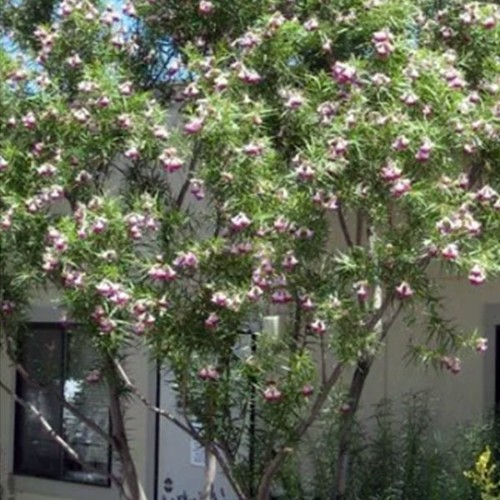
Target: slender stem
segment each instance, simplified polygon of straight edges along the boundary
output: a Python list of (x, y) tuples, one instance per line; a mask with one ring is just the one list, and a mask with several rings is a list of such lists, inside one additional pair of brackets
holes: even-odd
[(198, 161), (201, 147), (201, 143), (198, 142), (194, 145), (191, 159), (187, 171), (187, 176), (181, 188), (176, 201), (176, 205), (179, 210), (182, 206), (190, 184), (191, 176), (195, 169)]
[(341, 206), (340, 205), (337, 211), (338, 218), (342, 232), (343, 233), (346, 244), (351, 248), (354, 246), (353, 241), (351, 237), (350, 232), (347, 225), (343, 211)]
[(121, 379), (116, 370), (113, 356), (107, 354), (105, 358), (106, 366), (106, 375), (108, 382), (108, 386), (110, 401), (110, 407), (111, 435), (115, 445), (115, 449), (121, 463), (123, 479), (123, 486), (127, 496), (132, 500), (146, 500), (131, 451), (130, 445), (125, 426), (125, 415), (123, 405), (123, 396)]
[(207, 445), (205, 448), (205, 481), (203, 493), (202, 500), (210, 500), (212, 494), (217, 468), (217, 460), (215, 455), (213, 454), (211, 446)]
[(117, 360), (115, 364), (118, 373), (127, 387), (149, 410), (154, 412), (167, 419), (193, 437), (197, 438), (197, 433), (193, 432), (193, 428), (183, 423), (169, 411), (158, 407), (151, 403), (131, 381), (125, 370)]
[(357, 210), (356, 231), (356, 244), (357, 246), (361, 246), (362, 242), (362, 236), (363, 232), (364, 220), (363, 214), (361, 210)]

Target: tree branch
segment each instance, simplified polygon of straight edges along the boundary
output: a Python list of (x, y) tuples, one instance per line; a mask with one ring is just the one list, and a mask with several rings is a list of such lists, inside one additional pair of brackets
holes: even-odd
[(158, 407), (150, 402), (132, 382), (127, 374), (119, 362), (115, 360), (115, 365), (118, 373), (128, 389), (150, 410), (169, 420), (175, 425), (193, 437), (198, 440), (197, 433), (193, 433), (192, 428), (182, 423), (175, 415), (164, 409)]
[(201, 144), (199, 141), (194, 144), (192, 156), (188, 167), (187, 176), (179, 192), (178, 196), (176, 200), (176, 206), (179, 210), (182, 206), (190, 184), (191, 179), (191, 175), (195, 169), (197, 164), (199, 155), (201, 148)]
[(347, 224), (343, 213), (342, 206), (339, 206), (337, 212), (338, 218), (345, 241), (348, 246), (348, 247), (352, 248), (354, 246), (353, 243)]

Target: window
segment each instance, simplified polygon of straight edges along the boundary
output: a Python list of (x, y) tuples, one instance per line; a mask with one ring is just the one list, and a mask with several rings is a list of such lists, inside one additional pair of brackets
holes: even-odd
[(32, 323), (23, 341), (21, 353), (21, 364), (40, 387), (36, 387), (18, 375), (17, 392), (20, 397), (34, 406), (41, 412), (50, 424), (77, 452), (84, 461), (92, 465), (99, 472), (89, 472), (64, 451), (46, 431), (32, 412), (16, 404), (15, 450), (14, 469), (16, 474), (87, 483), (97, 485), (109, 486), (108, 476), (111, 458), (109, 445), (104, 439), (82, 422), (71, 412), (61, 405), (60, 396), (76, 406), (81, 413), (90, 418), (105, 431), (109, 432), (109, 409), (107, 388), (103, 382), (93, 380), (87, 375), (99, 366), (97, 354), (81, 334), (70, 332), (59, 323)]

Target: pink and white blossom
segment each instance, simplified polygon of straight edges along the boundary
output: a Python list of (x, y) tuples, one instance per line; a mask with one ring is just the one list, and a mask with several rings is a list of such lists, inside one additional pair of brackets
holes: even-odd
[(486, 274), (484, 268), (478, 264), (475, 264), (471, 269), (469, 272), (468, 279), (471, 284), (477, 286), (483, 284), (486, 280)]

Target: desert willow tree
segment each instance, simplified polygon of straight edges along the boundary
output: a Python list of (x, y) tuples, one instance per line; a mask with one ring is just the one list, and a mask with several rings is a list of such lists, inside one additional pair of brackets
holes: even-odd
[[(3, 344), (20, 372), (26, 372), (16, 356), (31, 292), (47, 285), (56, 290), (66, 314), (101, 355), (102, 367), (88, 375), (89, 383), (108, 383), (113, 427), (109, 439), (124, 472), (112, 477), (128, 500), (143, 498), (124, 424), (125, 396), (132, 394), (197, 438), (207, 449), (207, 483), (205, 498), (209, 498), (215, 459), (226, 473), (238, 498), (267, 500), (310, 429), (335, 394), (332, 414), (341, 419), (334, 499), (345, 499), (353, 419), (370, 369), (399, 315), (428, 334), (408, 347), (418, 360), (460, 372), (459, 348), (485, 349), (485, 340), (454, 329), (442, 314), (434, 267), (466, 277), (477, 287), (500, 270), (499, 79), (500, 28), (498, 7), (491, 4), (451, 2), (439, 12), (429, 2), (404, 0), (338, 1), (151, 1), (124, 5), (124, 14), (133, 20), (120, 27), (120, 16), (96, 2), (65, 2), (30, 36), (14, 14), (6, 20), (13, 37), (34, 58), (23, 65), (5, 48), (1, 49), (0, 181)], [(148, 403), (131, 381), (122, 357), (129, 347), (145, 346), (154, 358), (171, 367), (184, 415), (182, 421)], [(279, 335), (256, 334), (250, 351), (240, 347), (242, 330), (248, 322), (276, 311), (284, 317)], [(172, 100), (177, 102), (184, 119), (176, 130), (164, 130)], [(159, 48), (167, 41), (177, 56), (169, 62)], [(76, 451), (52, 430), (53, 436), (69, 454)], [(174, 90), (163, 83), (170, 74), (178, 80)], [(153, 79), (144, 68), (158, 71)]]

